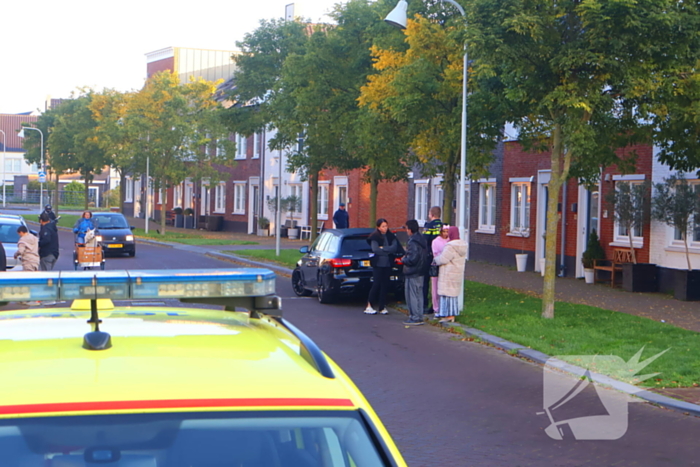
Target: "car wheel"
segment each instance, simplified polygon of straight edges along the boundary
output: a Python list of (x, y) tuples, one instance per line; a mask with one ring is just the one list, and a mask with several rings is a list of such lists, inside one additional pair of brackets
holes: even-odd
[(298, 269), (293, 271), (292, 278), (292, 284), (294, 292), (298, 296), (307, 296), (311, 295), (311, 291), (305, 288), (305, 283), (301, 273)]
[(129, 257), (134, 257), (135, 255), (135, 249), (131, 251), (128, 254)]
[(317, 294), (318, 299), (320, 303), (324, 304), (328, 304), (333, 302), (334, 298), (333, 292), (325, 285), (322, 277), (319, 277), (318, 281)]

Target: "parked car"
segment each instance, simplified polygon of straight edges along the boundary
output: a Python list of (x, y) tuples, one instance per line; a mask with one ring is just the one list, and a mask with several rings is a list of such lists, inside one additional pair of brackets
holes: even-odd
[(136, 248), (135, 238), (132, 231), (134, 227), (129, 225), (123, 214), (112, 212), (101, 212), (92, 214), (97, 228), (97, 234), (98, 240), (102, 245), (105, 252), (126, 253), (131, 257), (135, 256)]
[(22, 270), (21, 262), (13, 257), (17, 250), (17, 243), (19, 240), (19, 234), (17, 233), (17, 229), (20, 225), (24, 225), (34, 235), (38, 235), (36, 231), (29, 229), (23, 217), (19, 215), (4, 214), (0, 214), (0, 240), (2, 243), (6, 254), (7, 270), (19, 271)]
[[(350, 229), (331, 229), (323, 231), (312, 245), (299, 248), (303, 254), (292, 274), (292, 283), (295, 294), (299, 296), (309, 296), (315, 291), (321, 303), (329, 303), (344, 295), (367, 295), (372, 284), (372, 266), (370, 265), (371, 249), (366, 240), (375, 229), (365, 228), (352, 228)], [(398, 299), (403, 299), (404, 281), (402, 270), (401, 255), (397, 255), (390, 279), (392, 291)]]

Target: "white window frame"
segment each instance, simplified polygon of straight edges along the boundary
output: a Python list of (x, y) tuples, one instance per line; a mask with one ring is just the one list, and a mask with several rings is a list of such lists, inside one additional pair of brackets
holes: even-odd
[[(612, 246), (629, 247), (629, 235), (621, 231), (625, 228), (619, 224), (614, 213), (613, 212), (614, 220), (614, 239), (611, 244)], [(637, 185), (641, 184), (644, 176), (633, 176), (624, 176), (624, 178), (617, 176), (613, 178), (616, 182), (613, 189), (617, 189), (617, 182), (628, 183), (632, 185)], [(634, 248), (641, 248), (644, 246), (643, 227), (635, 227), (640, 230), (633, 232), (632, 243)], [(640, 235), (635, 235), (636, 232)]]
[(529, 181), (527, 182), (511, 182), (510, 226), (509, 233), (515, 235), (523, 237), (529, 237), (530, 231), (531, 193), (531, 185)]
[(234, 181), (234, 195), (233, 210), (232, 214), (245, 214), (246, 202), (246, 181)]
[(253, 138), (253, 154), (252, 158), (255, 159), (259, 159), (261, 154), (261, 143), (262, 133), (254, 133)]
[(225, 213), (226, 201), (226, 182), (219, 182), (215, 188), (215, 196), (214, 213)]
[(173, 208), (177, 208), (178, 207), (183, 208), (182, 204), (182, 200), (183, 184), (181, 183), (177, 185), (176, 185), (173, 190)]
[(194, 208), (193, 204), (194, 186), (193, 182), (188, 179), (184, 183), (184, 200), (183, 205), (184, 203), (183, 209), (192, 209)]
[(133, 180), (129, 176), (125, 177), (125, 197), (124, 202), (133, 203)]
[(329, 200), (329, 195), (330, 181), (326, 182), (319, 182), (318, 185), (317, 213), (317, 219), (322, 220), (328, 220)]
[(495, 227), (497, 206), (496, 203), (497, 198), (496, 193), (496, 182), (481, 182), (479, 188), (479, 227), (477, 231), (479, 233), (495, 234), (496, 226)]
[(414, 206), (414, 217), (420, 225), (424, 225), (428, 218), (428, 212), (429, 208), (428, 204), (429, 182), (428, 180), (416, 180), (414, 183), (414, 191), (415, 195)]
[(247, 137), (237, 132), (236, 137), (236, 148), (235, 159), (246, 159), (247, 155)]
[(164, 198), (164, 194), (163, 196), (164, 191), (161, 187), (158, 191), (158, 199), (157, 204), (161, 206)]

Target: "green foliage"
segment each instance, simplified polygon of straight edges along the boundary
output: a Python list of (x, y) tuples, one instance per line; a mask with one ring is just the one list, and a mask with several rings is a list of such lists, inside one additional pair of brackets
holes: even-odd
[(194, 214), (194, 210), (191, 208), (187, 208), (183, 210), (183, 215), (188, 216), (193, 216)]
[(245, 256), (266, 261), (277, 263), (293, 269), (301, 256), (298, 249), (280, 249), (280, 255), (277, 257), (275, 249), (257, 250), (245, 249), (247, 250), (224, 251), (224, 253), (235, 255)]
[(302, 199), (295, 195), (290, 195), (282, 199), (282, 204), (284, 211), (290, 213), (290, 220), (294, 221), (294, 214), (301, 211), (302, 207)]
[(85, 188), (84, 184), (74, 180), (67, 184), (63, 187), (63, 191), (62, 204), (66, 205), (75, 206), (79, 206), (84, 199), (85, 193)]
[(105, 191), (103, 194), (103, 200), (102, 204), (108, 207), (120, 207), (120, 191), (119, 187), (113, 188), (115, 189)]
[(180, 207), (174, 207), (172, 211), (177, 215), (182, 215), (183, 213), (183, 209)]
[(692, 271), (688, 247), (687, 234), (692, 225), (696, 227), (700, 219), (700, 191), (697, 186), (689, 184), (682, 174), (669, 176), (663, 183), (654, 184), (656, 192), (652, 199), (652, 214), (653, 218), (679, 230), (684, 243), (688, 269)]
[(595, 260), (601, 260), (605, 258), (605, 253), (600, 243), (599, 238), (595, 229), (592, 229), (589, 235), (586, 249), (582, 255), (582, 261), (584, 268), (590, 269), (593, 268)]
[[(30, 180), (27, 185), (28, 190), (37, 191), (41, 189), (41, 183), (37, 180)], [(50, 191), (55, 190), (56, 184), (52, 181), (48, 181), (42, 185), (45, 191)], [(8, 185), (6, 190), (13, 190), (14, 187)]]
[(270, 225), (270, 220), (267, 218), (263, 216), (260, 216), (258, 219), (258, 226), (262, 229), (269, 229)]

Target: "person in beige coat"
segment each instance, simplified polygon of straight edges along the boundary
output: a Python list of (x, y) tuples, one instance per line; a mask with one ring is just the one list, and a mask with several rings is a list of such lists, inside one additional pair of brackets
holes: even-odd
[(38, 238), (32, 234), (29, 233), (27, 228), (22, 224), (17, 230), (20, 237), (17, 245), (18, 247), (17, 251), (14, 256), (16, 258), (21, 257), (22, 266), (24, 271), (38, 271), (40, 260), (38, 249)]
[(440, 300), (439, 308), (441, 321), (454, 321), (456, 316), (460, 313), (462, 307), (458, 302), (460, 290), (464, 285), (464, 272), (466, 259), (467, 247), (466, 243), (459, 238), (459, 229), (455, 226), (450, 226), (448, 237), (449, 240), (440, 254), (434, 261), (439, 266), (438, 289)]

